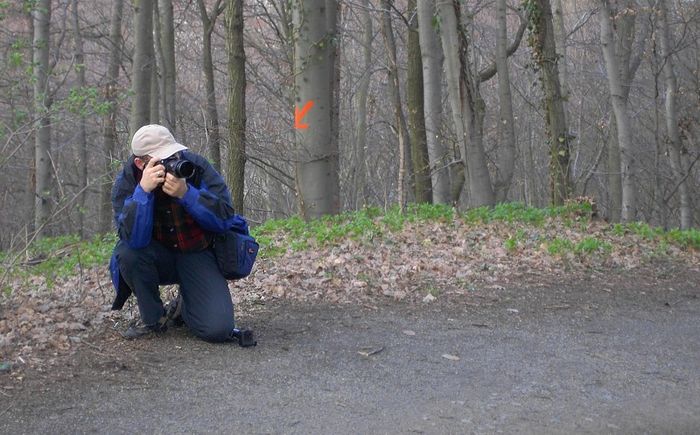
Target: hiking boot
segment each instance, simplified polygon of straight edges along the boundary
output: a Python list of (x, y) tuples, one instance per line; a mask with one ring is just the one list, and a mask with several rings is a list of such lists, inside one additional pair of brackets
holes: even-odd
[(182, 299), (179, 293), (178, 296), (167, 304), (166, 303), (165, 310), (165, 316), (167, 320), (167, 324), (174, 327), (180, 327), (184, 325), (184, 321), (182, 317)]
[(127, 330), (121, 335), (125, 338), (130, 339), (140, 338), (146, 336), (164, 332), (167, 330), (166, 321), (166, 317), (162, 317), (157, 324), (153, 325), (148, 325), (144, 324), (142, 320), (139, 319), (131, 323)]

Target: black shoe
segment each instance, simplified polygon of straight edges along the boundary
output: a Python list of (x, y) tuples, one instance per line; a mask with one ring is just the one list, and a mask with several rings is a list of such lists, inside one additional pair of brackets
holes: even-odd
[(246, 329), (240, 329), (234, 328), (232, 332), (232, 338), (236, 339), (241, 347), (251, 347), (257, 345), (257, 340), (255, 340), (253, 331)]
[(165, 332), (167, 329), (166, 323), (165, 325), (166, 318), (162, 317), (157, 324), (153, 325), (146, 325), (139, 319), (131, 323), (127, 330), (122, 334), (124, 338), (131, 339), (140, 338), (149, 335)]
[(165, 307), (165, 316), (167, 320), (167, 325), (175, 327), (180, 327), (184, 325), (184, 321), (182, 317), (182, 301), (181, 296), (179, 293), (178, 296), (167, 304)]

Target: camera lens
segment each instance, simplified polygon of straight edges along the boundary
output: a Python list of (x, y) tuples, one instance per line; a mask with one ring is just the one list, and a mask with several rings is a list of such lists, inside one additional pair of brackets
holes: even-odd
[(195, 171), (195, 167), (193, 163), (187, 160), (180, 160), (175, 162), (173, 166), (174, 166), (173, 171), (175, 176), (179, 178), (189, 178), (193, 176)]
[(190, 178), (194, 175), (195, 171), (195, 165), (190, 161), (185, 159), (169, 158), (170, 159), (165, 159), (160, 162), (166, 169), (166, 171), (172, 173), (175, 177), (180, 178)]

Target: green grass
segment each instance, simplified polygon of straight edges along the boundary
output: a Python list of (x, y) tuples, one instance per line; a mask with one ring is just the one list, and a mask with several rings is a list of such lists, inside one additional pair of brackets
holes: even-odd
[[(335, 245), (349, 238), (368, 244), (376, 241), (389, 240), (388, 235), (402, 230), (409, 223), (417, 224), (439, 222), (450, 225), (461, 221), (473, 225), (502, 222), (508, 224), (510, 233), (503, 243), (507, 250), (513, 253), (526, 242), (533, 228), (539, 228), (532, 234), (538, 234), (554, 218), (560, 224), (586, 234), (589, 228), (591, 211), (590, 204), (574, 203), (559, 207), (536, 208), (517, 203), (505, 203), (492, 208), (484, 207), (471, 209), (461, 213), (446, 205), (410, 204), (403, 215), (397, 206), (385, 211), (375, 206), (307, 222), (298, 216), (269, 220), (251, 230), (261, 246), (260, 258), (279, 257), (290, 251), (295, 252)], [(80, 269), (107, 265), (116, 239), (116, 235), (110, 234), (83, 241), (74, 235), (46, 238), (36, 241), (14, 265), (10, 265), (16, 254), (0, 251), (0, 270), (9, 269), (11, 277), (45, 276), (49, 286), (57, 279), (76, 274)], [(654, 242), (652, 249), (662, 254), (672, 246), (700, 250), (700, 230), (665, 230), (642, 223), (612, 224), (606, 234), (621, 238), (632, 235)], [(537, 237), (538, 244), (544, 243), (549, 254), (555, 256), (573, 253), (581, 256), (612, 252), (614, 240), (602, 240), (591, 233), (578, 242), (559, 236), (553, 237), (542, 234)], [(44, 259), (31, 266), (21, 264), (27, 259)], [(455, 240), (462, 235), (455, 233)]]
[(527, 235), (524, 229), (520, 228), (515, 232), (515, 234), (510, 236), (506, 239), (504, 243), (507, 250), (511, 252), (515, 251), (521, 242), (525, 240)]
[[(17, 277), (44, 276), (49, 289), (57, 279), (75, 275), (81, 268), (86, 269), (101, 265), (107, 265), (116, 241), (116, 235), (111, 234), (97, 236), (89, 240), (82, 240), (76, 235), (70, 235), (42, 238), (31, 245), (27, 251), (26, 257), (21, 257), (14, 265), (8, 264), (16, 257), (4, 252), (2, 264), (3, 268), (8, 267), (11, 275)], [(32, 260), (33, 265), (22, 265), (27, 260)]]
[(700, 250), (700, 230), (695, 229), (683, 230), (676, 229), (672, 229), (665, 234), (665, 241), (676, 244), (682, 248), (692, 248)]
[(565, 217), (572, 220), (577, 220), (584, 216), (590, 216), (592, 212), (592, 208), (590, 204), (586, 203), (574, 203), (561, 206), (541, 208), (529, 207), (521, 203), (514, 202), (499, 204), (492, 208), (488, 207), (482, 207), (470, 209), (464, 213), (464, 221), (470, 224), (488, 223), (496, 221), (515, 223), (515, 222), (539, 226), (543, 226), (549, 218)]
[(573, 250), (574, 246), (573, 242), (567, 239), (557, 237), (549, 242), (547, 245), (547, 250), (550, 255), (555, 256), (561, 256)]
[(611, 228), (611, 232), (616, 236), (622, 237), (627, 234), (633, 234), (646, 240), (653, 241), (668, 245), (675, 245), (683, 249), (693, 249), (700, 250), (700, 230), (696, 229), (682, 230), (676, 228), (666, 231), (658, 227), (652, 227), (645, 223), (641, 222), (634, 222), (625, 224), (619, 223), (614, 224)]
[(608, 253), (608, 252), (612, 251), (613, 246), (610, 243), (602, 241), (594, 237), (586, 237), (574, 246), (574, 252), (578, 254)]

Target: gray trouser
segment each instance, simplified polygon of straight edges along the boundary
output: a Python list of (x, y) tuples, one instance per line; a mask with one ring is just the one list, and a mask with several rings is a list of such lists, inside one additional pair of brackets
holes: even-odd
[(147, 325), (155, 325), (164, 314), (163, 303), (160, 296), (159, 285), (179, 283), (180, 287), (183, 320), (194, 334), (207, 341), (224, 341), (230, 339), (234, 326), (233, 305), (226, 280), (219, 270), (213, 252), (209, 249), (192, 253), (182, 253), (169, 250), (155, 240), (143, 249), (132, 249), (122, 242), (115, 248), (121, 276), (136, 295), (142, 320)]

